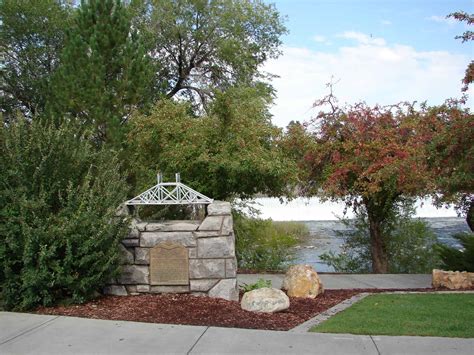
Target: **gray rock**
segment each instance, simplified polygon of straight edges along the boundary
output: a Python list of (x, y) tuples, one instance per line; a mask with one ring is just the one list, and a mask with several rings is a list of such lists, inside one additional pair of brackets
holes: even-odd
[(153, 247), (160, 243), (168, 242), (169, 241), (175, 243), (181, 244), (187, 247), (192, 246), (196, 246), (196, 241), (191, 232), (142, 232), (140, 238), (140, 247)]
[(139, 239), (123, 239), (122, 242), (123, 245), (127, 247), (134, 247), (139, 245)]
[(151, 286), (150, 288), (150, 292), (155, 293), (186, 293), (190, 291), (190, 290), (189, 286), (180, 286), (177, 285), (173, 286)]
[(139, 292), (149, 292), (150, 290), (150, 285), (136, 285), (136, 291)]
[(129, 295), (136, 295), (138, 294), (136, 285), (128, 285), (127, 284), (126, 289)]
[(187, 248), (188, 250), (188, 257), (191, 258), (197, 258), (197, 248)]
[(176, 221), (172, 222), (169, 222), (165, 223), (163, 231), (196, 231), (200, 224), (200, 222), (198, 221)]
[(199, 225), (198, 231), (221, 231), (221, 229), (223, 221), (224, 216), (209, 216), (204, 219), (204, 220), (200, 226)]
[(135, 249), (135, 264), (144, 265), (148, 265), (149, 263), (149, 252), (150, 248), (142, 248), (138, 247), (136, 248)]
[(103, 293), (109, 295), (123, 296), (127, 296), (128, 294), (126, 289), (125, 286), (121, 285), (111, 285), (104, 287), (103, 292)]
[(208, 291), (217, 284), (218, 280), (214, 279), (201, 279), (199, 280), (190, 280), (190, 290), (193, 291), (207, 292)]
[(134, 262), (134, 258), (133, 249), (130, 250), (126, 248), (121, 244), (119, 244), (119, 251), (121, 255), (121, 264), (133, 264)]
[(219, 281), (208, 293), (209, 297), (217, 298), (221, 298), (232, 301), (238, 301), (238, 296), (237, 283), (235, 278), (233, 279), (224, 279)]
[(209, 216), (220, 215), (227, 215), (231, 214), (231, 205), (229, 202), (219, 201), (214, 201), (213, 203), (207, 206), (207, 211)]
[(225, 259), (189, 259), (189, 273), (190, 279), (220, 278), (225, 278)]
[(232, 233), (233, 233), (233, 221), (232, 216), (225, 216), (223, 220), (221, 231), (220, 230), (221, 235), (228, 235)]
[(226, 278), (235, 278), (237, 273), (237, 263), (235, 258), (230, 258), (232, 259), (226, 259)]
[(213, 238), (201, 238), (197, 240), (198, 252), (198, 258), (210, 258), (231, 257), (235, 256), (235, 249), (234, 244), (232, 239), (228, 237), (217, 237)]
[(200, 238), (215, 237), (221, 236), (221, 235), (220, 231), (200, 231), (198, 232), (193, 232), (194, 237), (196, 238)]
[(127, 217), (130, 215), (128, 207), (125, 203), (121, 203), (117, 209), (116, 208), (115, 215), (117, 217)]
[(145, 231), (150, 232), (159, 231), (163, 231), (163, 230), (165, 226), (163, 223), (151, 222), (150, 222), (146, 225), (145, 230)]
[(118, 283), (127, 285), (128, 284), (149, 284), (149, 269), (147, 266), (129, 265), (123, 266), (119, 277), (118, 278)]
[(248, 311), (256, 312), (260, 312), (271, 313), (283, 310), (288, 309), (290, 305), (289, 297), (282, 291), (274, 288), (262, 288), (254, 290), (244, 293), (241, 303), (241, 308)]

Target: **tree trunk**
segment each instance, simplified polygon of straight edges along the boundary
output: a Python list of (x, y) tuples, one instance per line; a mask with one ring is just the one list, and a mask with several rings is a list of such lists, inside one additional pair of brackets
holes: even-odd
[(381, 274), (388, 273), (388, 257), (384, 238), (382, 232), (381, 220), (377, 214), (370, 211), (367, 206), (368, 219), (369, 221), (370, 243), (372, 259), (372, 269), (373, 273)]

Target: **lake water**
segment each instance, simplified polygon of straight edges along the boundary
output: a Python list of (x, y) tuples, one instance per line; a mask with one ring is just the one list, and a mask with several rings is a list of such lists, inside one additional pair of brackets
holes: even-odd
[[(301, 221), (308, 226), (310, 233), (310, 237), (306, 239), (303, 243), (295, 248), (296, 263), (303, 263), (312, 265), (317, 271), (324, 272), (334, 272), (333, 268), (327, 265), (320, 260), (320, 255), (326, 252), (332, 251), (338, 253), (344, 240), (339, 236), (338, 232), (343, 233), (349, 230), (341, 221), (328, 220), (330, 221)], [(444, 217), (442, 218), (423, 218), (436, 235), (439, 241), (447, 245), (459, 247), (456, 240), (451, 237), (452, 234), (469, 231), (469, 227), (463, 218), (451, 217)]]

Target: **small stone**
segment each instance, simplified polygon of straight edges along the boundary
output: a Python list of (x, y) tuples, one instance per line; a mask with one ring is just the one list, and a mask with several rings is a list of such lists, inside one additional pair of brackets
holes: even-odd
[(128, 294), (126, 289), (125, 286), (119, 285), (111, 285), (104, 287), (103, 292), (103, 293), (108, 295), (123, 296), (127, 296)]
[(323, 286), (321, 281), (315, 270), (309, 265), (294, 265), (289, 268), (283, 281), (282, 288), (286, 290), (289, 297), (315, 298), (320, 294), (324, 292)]
[(200, 226), (199, 225), (198, 231), (221, 231), (221, 229), (223, 221), (224, 216), (209, 216), (204, 219), (204, 220)]
[(123, 245), (127, 247), (134, 247), (139, 245), (139, 239), (123, 239), (122, 242)]
[(283, 291), (273, 288), (262, 288), (254, 290), (244, 293), (241, 303), (241, 308), (245, 310), (255, 312), (259, 312), (272, 313), (284, 310), (289, 308), (290, 304), (289, 298)]
[(220, 298), (232, 301), (238, 301), (238, 296), (237, 283), (235, 278), (233, 279), (224, 279), (219, 281), (208, 293), (209, 297), (216, 298)]
[[(200, 224), (200, 222), (198, 221), (174, 221), (172, 222), (168, 222), (164, 224), (163, 231), (167, 231), (171, 232), (176, 231), (196, 231)], [(148, 228), (147, 226), (147, 230), (148, 232)]]
[(189, 259), (189, 275), (190, 279), (195, 279), (218, 278), (225, 278), (225, 259)]
[(119, 277), (118, 278), (118, 283), (127, 285), (128, 284), (149, 284), (149, 269), (147, 266), (129, 265), (123, 266)]
[(174, 286), (151, 286), (150, 288), (150, 292), (155, 293), (186, 293), (190, 291), (190, 290), (189, 286), (181, 286), (178, 285)]
[(219, 201), (214, 201), (213, 203), (207, 206), (207, 212), (209, 216), (220, 215), (227, 215), (231, 214), (231, 205), (229, 202)]
[(148, 285), (136, 285), (136, 291), (139, 292), (149, 292), (150, 290), (150, 286)]
[(233, 221), (232, 216), (225, 216), (223, 220), (221, 231), (220, 230), (221, 235), (228, 235), (232, 233), (233, 233)]
[(190, 280), (190, 290), (193, 291), (207, 292), (208, 291), (217, 284), (218, 280), (214, 279), (200, 279), (198, 280)]
[(192, 246), (196, 246), (196, 241), (191, 232), (142, 232), (140, 238), (140, 247), (153, 247), (160, 243), (169, 242), (177, 243), (187, 247)]
[(123, 246), (122, 244), (119, 244), (119, 249), (121, 256), (121, 264), (132, 264), (134, 263), (134, 259), (133, 248), (132, 251), (131, 251)]
[(148, 265), (149, 263), (149, 252), (150, 248), (142, 248), (138, 247), (136, 248), (135, 249), (135, 264), (144, 265)]
[(237, 269), (237, 263), (235, 258), (231, 258), (233, 259), (226, 259), (226, 278), (232, 278), (236, 277)]
[(197, 243), (198, 249), (198, 258), (211, 258), (230, 257), (235, 256), (235, 249), (234, 244), (232, 239), (228, 237), (217, 237), (213, 238), (202, 238), (198, 239)]

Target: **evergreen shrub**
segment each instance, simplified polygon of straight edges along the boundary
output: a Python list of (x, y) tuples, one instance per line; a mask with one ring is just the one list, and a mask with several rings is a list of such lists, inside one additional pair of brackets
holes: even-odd
[(119, 163), (114, 154), (103, 150), (97, 151), (92, 144), (77, 134), (77, 129), (70, 124), (55, 127), (37, 120), (30, 121), (19, 119), (0, 128), (1, 165), (0, 176), (0, 270), (1, 298), (6, 309), (21, 310), (41, 305), (48, 306), (61, 301), (82, 302), (89, 298), (117, 273), (120, 255), (118, 246), (126, 231), (126, 220), (115, 217), (115, 211), (126, 196), (126, 184), (118, 169)]
[(459, 233), (452, 236), (459, 241), (462, 247), (461, 249), (455, 248), (441, 244), (437, 244), (435, 247), (440, 256), (442, 263), (442, 268), (445, 270), (474, 272), (474, 233), (464, 233)]

